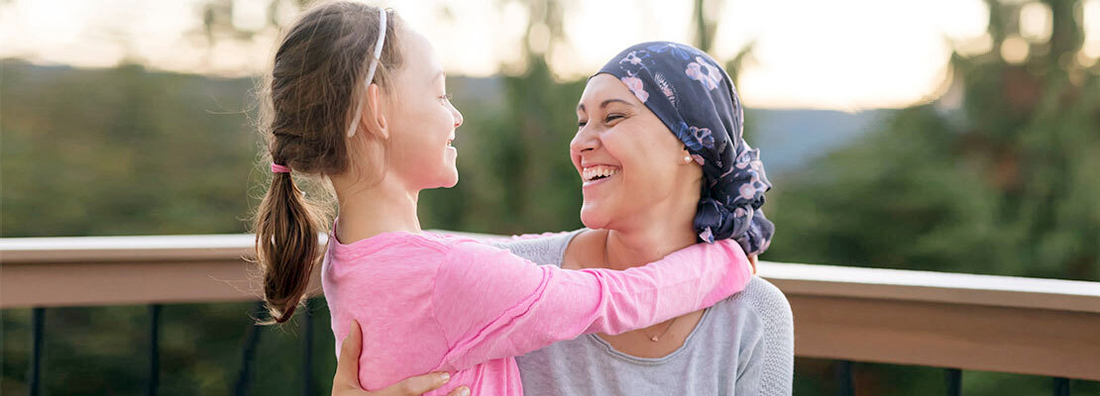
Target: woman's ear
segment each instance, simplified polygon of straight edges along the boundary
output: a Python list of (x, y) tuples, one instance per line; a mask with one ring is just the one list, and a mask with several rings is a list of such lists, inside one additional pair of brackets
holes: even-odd
[(371, 83), (368, 87), (367, 92), (367, 103), (369, 107), (368, 111), (363, 118), (368, 127), (367, 129), (376, 137), (386, 141), (389, 137), (388, 123), (386, 119), (385, 113), (382, 109), (383, 103), (379, 85)]
[(686, 165), (691, 163), (695, 161), (694, 160), (686, 146), (682, 148), (681, 153), (682, 158), (681, 162)]

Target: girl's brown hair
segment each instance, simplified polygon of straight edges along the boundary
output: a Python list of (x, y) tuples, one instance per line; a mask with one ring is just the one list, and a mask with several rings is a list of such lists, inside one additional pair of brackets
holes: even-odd
[[(353, 120), (355, 106), (364, 106), (365, 78), (379, 35), (380, 16), (378, 7), (337, 0), (312, 6), (284, 33), (276, 52), (270, 75), (265, 76), (260, 92), (260, 132), (266, 143), (265, 160), (291, 168), (296, 176), (286, 173), (276, 173), (255, 215), (253, 227), (256, 237), (256, 258), (262, 271), (264, 299), (274, 323), (282, 323), (290, 318), (306, 292), (310, 277), (323, 249), (318, 240), (318, 234), (331, 219), (331, 205), (326, 205), (321, 197), (306, 197), (295, 185), (295, 177), (312, 176), (317, 179), (346, 172), (349, 167), (347, 131)], [(399, 46), (400, 20), (388, 10), (384, 46), (373, 81), (384, 90), (402, 61)]]

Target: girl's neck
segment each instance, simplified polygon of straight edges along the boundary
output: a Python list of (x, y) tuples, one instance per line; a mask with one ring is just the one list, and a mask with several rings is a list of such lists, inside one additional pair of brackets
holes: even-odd
[(380, 182), (365, 188), (358, 184), (343, 185), (334, 180), (339, 206), (339, 219), (336, 232), (341, 243), (347, 244), (385, 232), (403, 231), (413, 233), (420, 233), (421, 229), (417, 214), (417, 206), (419, 190), (409, 190), (395, 178), (387, 174)]

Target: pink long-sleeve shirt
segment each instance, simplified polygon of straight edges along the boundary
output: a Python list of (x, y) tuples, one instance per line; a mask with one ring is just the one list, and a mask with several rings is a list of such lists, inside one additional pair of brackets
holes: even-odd
[(723, 240), (712, 245), (699, 244), (677, 251), (656, 262), (622, 271), (602, 269), (566, 270), (550, 265), (540, 266), (501, 249), (467, 238), (423, 233), (389, 232), (345, 245), (331, 237), (322, 268), (322, 280), (338, 348), (349, 332), (352, 319), (360, 321), (364, 346), (359, 358), (359, 382), (368, 391), (383, 388), (408, 377), (434, 371), (451, 371), (451, 382), (430, 395), (442, 395), (460, 385), (469, 385), (473, 395), (522, 395), (520, 376), (514, 357), (582, 334), (599, 332), (615, 334), (651, 325), (707, 307), (743, 289), (751, 277), (750, 263), (738, 243)]

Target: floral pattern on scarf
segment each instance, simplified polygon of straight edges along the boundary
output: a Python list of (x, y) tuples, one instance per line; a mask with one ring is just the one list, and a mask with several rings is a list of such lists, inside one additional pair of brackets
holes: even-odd
[(700, 240), (707, 242), (734, 238), (748, 254), (760, 254), (768, 248), (774, 232), (774, 225), (765, 217), (761, 207), (765, 201), (764, 193), (772, 188), (765, 173), (759, 150), (749, 146), (743, 139), (743, 109), (732, 81), (718, 63), (702, 51), (686, 45), (669, 42), (649, 42), (632, 46), (613, 58), (598, 72), (614, 75), (648, 108), (652, 111), (685, 146), (695, 162), (702, 166), (705, 180), (694, 223), (695, 230)]

